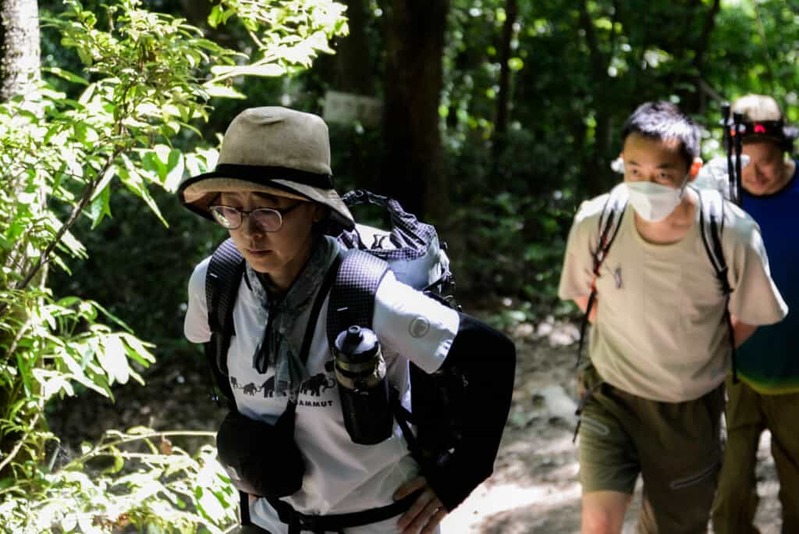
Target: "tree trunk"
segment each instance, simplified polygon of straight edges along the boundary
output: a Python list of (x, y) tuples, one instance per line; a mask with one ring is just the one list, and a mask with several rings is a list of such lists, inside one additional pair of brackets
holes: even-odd
[[(41, 79), (40, 34), (37, 0), (0, 0), (0, 101), (4, 102), (14, 97), (31, 92)], [(18, 240), (13, 248), (0, 258), (0, 262), (7, 267), (24, 273), (33, 261), (26, 253), (26, 240)], [(39, 207), (44, 208), (46, 189), (45, 184), (36, 187), (40, 198)], [(42, 269), (34, 284), (43, 285), (46, 278), (46, 269)], [(10, 188), (30, 187), (23, 183), (9, 183)]]
[(334, 88), (341, 91), (368, 96), (376, 96), (374, 61), (370, 53), (371, 49), (367, 33), (367, 28), (369, 21), (367, 8), (363, 0), (344, 0), (343, 2), (347, 7), (346, 13), (348, 20), (349, 34), (337, 40), (336, 54), (332, 58), (334, 65), (334, 73), (331, 81)]
[(29, 86), (36, 83), (40, 78), (40, 36), (37, 0), (2, 0), (0, 7), (0, 101), (5, 101), (17, 95), (24, 94)]
[[(379, 98), (377, 69), (374, 51), (380, 46), (370, 41), (370, 28), (374, 23), (365, 0), (340, 0), (346, 7), (349, 31), (348, 35), (337, 38), (330, 44), (335, 51), (335, 55), (322, 55), (314, 61), (313, 72), (319, 75), (321, 87), (310, 84), (305, 86), (317, 91), (330, 90), (368, 97)], [(379, 164), (380, 158), (375, 145), (379, 140), (376, 133), (373, 138), (370, 134), (368, 139), (375, 142), (366, 142), (362, 131), (358, 132), (352, 123), (348, 128), (337, 129), (335, 135), (333, 151), (337, 151), (337, 147), (346, 147), (347, 172), (353, 180), (353, 187), (379, 190), (381, 186)], [(379, 128), (379, 116), (372, 122), (370, 113), (370, 120), (361, 122), (365, 129), (377, 132)]]
[(400, 201), (406, 209), (440, 223), (444, 222), (449, 213), (449, 192), (448, 181), (443, 168), (443, 156), (438, 112), (443, 75), (442, 62), (446, 21), (449, 5), (449, 0), (422, 1), (418, 0), (390, 0), (387, 5), (385, 23), (384, 130), (385, 157), (382, 176), (383, 190)]
[[(39, 82), (41, 65), (40, 54), (40, 36), (37, 0), (1, 0), (0, 9), (0, 101), (4, 102), (14, 97), (28, 93)], [(0, 418), (5, 422), (14, 418), (18, 423), (22, 417), (28, 418), (31, 425), (42, 427), (39, 419), (40, 411), (34, 409), (24, 415), (8, 416), (9, 411), (25, 390), (20, 384), (22, 378), (17, 374), (15, 384), (8, 384), (0, 390)], [(25, 253), (26, 240), (19, 238), (11, 250), (0, 258), (0, 263), (9, 263), (22, 272), (30, 265), (30, 260)], [(4, 461), (12, 451), (19, 450), (18, 444), (23, 432), (16, 430), (10, 430), (0, 427), (0, 456)], [(24, 317), (28, 310), (12, 307), (8, 308), (4, 305), (0, 315), (13, 315)], [(46, 269), (42, 269), (33, 283), (40, 286), (44, 285), (46, 278)], [(46, 188), (39, 187), (40, 203), (38, 208), (44, 208)], [(35, 455), (34, 451), (23, 449), (18, 456)], [(5, 351), (10, 339), (1, 339), (0, 346)], [(13, 362), (13, 354), (5, 355)], [(16, 185), (6, 184), (13, 189)], [(23, 182), (19, 187), (27, 186)], [(9, 471), (7, 466), (3, 474)], [(33, 204), (30, 209), (37, 209)]]
[[(607, 159), (604, 155), (610, 146), (612, 132), (609, 110), (601, 106), (595, 109), (595, 128), (594, 143), (591, 151), (587, 153), (583, 161), (583, 172), (586, 179), (587, 190), (591, 196), (601, 194), (607, 190), (610, 173)], [(583, 0), (579, 6), (579, 24), (584, 33), (584, 37), (589, 53), (590, 69), (594, 82), (594, 102), (608, 102), (607, 95), (612, 94), (612, 81), (607, 74), (609, 59), (600, 49), (599, 40), (594, 29), (594, 24), (589, 12), (587, 0)], [(612, 36), (611, 49), (614, 45), (615, 36)]]
[(511, 100), (510, 95), (510, 81), (511, 75), (509, 63), (512, 51), (512, 42), (514, 34), (514, 28), (518, 15), (518, 7), (517, 0), (507, 0), (505, 10), (506, 16), (501, 37), (501, 41), (498, 48), (500, 52), (499, 57), (500, 63), (499, 88), (498, 92), (493, 145), (493, 159), (495, 166), (505, 147), (508, 122), (509, 108)]
[(720, 0), (713, 0), (713, 3), (706, 13), (702, 12), (702, 5), (696, 6), (696, 13), (691, 14), (703, 21), (702, 28), (693, 48), (694, 54), (692, 65), (695, 74), (694, 81), (695, 90), (684, 96), (687, 103), (687, 107), (684, 111), (704, 113), (706, 108), (705, 96), (708, 93), (702, 89), (702, 80), (701, 75), (704, 69), (706, 56), (710, 46), (710, 40), (715, 26), (716, 18), (720, 10)]

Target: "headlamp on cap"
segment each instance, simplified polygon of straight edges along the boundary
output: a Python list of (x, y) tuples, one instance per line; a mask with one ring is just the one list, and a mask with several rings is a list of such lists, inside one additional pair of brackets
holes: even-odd
[(729, 139), (734, 140), (736, 135), (740, 134), (742, 142), (763, 140), (776, 142), (786, 152), (791, 152), (793, 148), (793, 142), (797, 135), (796, 128), (787, 126), (783, 120), (743, 121), (736, 126), (731, 119), (723, 125), (729, 133)]
[[(782, 141), (786, 138), (784, 130), (784, 122), (780, 120), (776, 121), (764, 121), (742, 122), (740, 126), (740, 131), (743, 139), (753, 136), (759, 136), (773, 138)], [(736, 133), (734, 127), (730, 129), (730, 135), (735, 137)]]

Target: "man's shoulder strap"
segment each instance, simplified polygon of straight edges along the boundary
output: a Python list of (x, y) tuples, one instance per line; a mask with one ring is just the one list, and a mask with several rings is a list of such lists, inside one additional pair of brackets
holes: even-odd
[(610, 192), (603, 206), (598, 222), (598, 228), (597, 239), (591, 250), (593, 279), (591, 283), (590, 292), (585, 311), (581, 321), (578, 348), (577, 366), (579, 367), (589, 318), (596, 299), (596, 280), (599, 275), (600, 269), (615, 238), (618, 233), (625, 209), (628, 202), (629, 195), (627, 187), (622, 183), (614, 187)]
[(595, 245), (595, 249), (592, 251), (594, 263), (594, 273), (598, 273), (599, 268), (616, 236), (620, 227), (620, 223), (624, 213), (628, 201), (629, 195), (627, 187), (623, 183), (617, 185), (611, 190), (600, 214), (598, 225), (597, 241)]
[[(700, 231), (707, 255), (714, 269), (720, 290), (728, 302), (732, 291), (728, 277), (728, 267), (722, 245), (722, 235), (724, 228), (724, 219), (725, 199), (720, 191), (713, 189), (702, 189), (698, 191), (700, 207)], [(734, 331), (728, 304), (723, 313), (728, 326), (728, 332), (731, 354), (731, 363), (733, 383), (737, 383), (737, 354)]]
[(334, 346), (335, 339), (341, 331), (353, 325), (371, 328), (374, 309), (374, 300), (377, 289), (389, 268), (385, 261), (367, 252), (356, 249), (342, 251), (340, 266), (330, 292), (327, 317), (327, 333), (330, 346)]
[(215, 250), (209, 262), (205, 283), (206, 301), (208, 316), (208, 322), (212, 335), (211, 340), (204, 346), (209, 365), (219, 387), (228, 398), (232, 400), (232, 394), (227, 377), (227, 352), (234, 330), (232, 314), (241, 278), (244, 272), (245, 261), (233, 243), (232, 239), (227, 239)]
[(722, 236), (724, 228), (724, 197), (719, 191), (711, 189), (701, 189), (699, 193), (700, 217), (700, 231), (705, 249), (715, 272), (721, 290), (724, 295), (729, 295), (731, 291), (727, 275), (728, 269), (722, 246)]

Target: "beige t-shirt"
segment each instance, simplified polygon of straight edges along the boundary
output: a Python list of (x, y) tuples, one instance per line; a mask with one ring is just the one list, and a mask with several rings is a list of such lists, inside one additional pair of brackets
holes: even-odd
[[(635, 229), (633, 208), (628, 205), (597, 280), (597, 318), (591, 330), (589, 349), (591, 361), (605, 381), (618, 388), (641, 397), (662, 402), (680, 402), (697, 399), (722, 383), (729, 366), (730, 349), (728, 327), (724, 319), (725, 300), (702, 240), (699, 222), (700, 209), (697, 204), (695, 223), (682, 240), (674, 244), (658, 245), (646, 242)], [(729, 270), (728, 280), (732, 289), (729, 305), (730, 312), (743, 322), (752, 325), (778, 323), (787, 313), (787, 306), (770, 278), (767, 255), (756, 222), (736, 205), (726, 202), (722, 245)], [(583, 202), (575, 218), (568, 240), (558, 297), (568, 300), (589, 295), (593, 277), (591, 251), (596, 247), (599, 217), (608, 194)], [(689, 188), (689, 194), (698, 194)]]

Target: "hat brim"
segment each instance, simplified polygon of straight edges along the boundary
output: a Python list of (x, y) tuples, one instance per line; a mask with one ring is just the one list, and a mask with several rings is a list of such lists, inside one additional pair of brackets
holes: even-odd
[(215, 171), (194, 177), (181, 184), (178, 194), (182, 203), (188, 208), (209, 220), (213, 220), (210, 211), (210, 205), (219, 194), (225, 192), (254, 192), (306, 201), (312, 201), (327, 206), (330, 210), (330, 217), (332, 221), (347, 229), (352, 228), (355, 224), (352, 214), (335, 189), (324, 189), (283, 179), (273, 179), (256, 182), (251, 180), (223, 175)]

